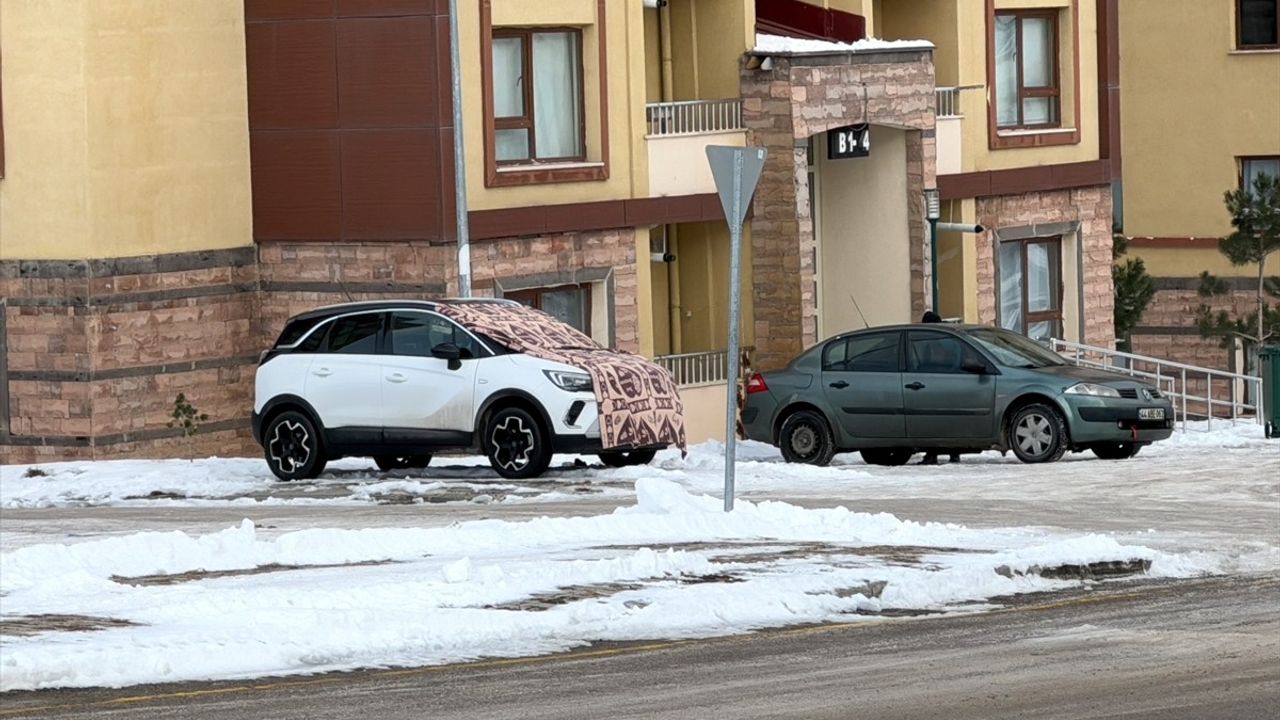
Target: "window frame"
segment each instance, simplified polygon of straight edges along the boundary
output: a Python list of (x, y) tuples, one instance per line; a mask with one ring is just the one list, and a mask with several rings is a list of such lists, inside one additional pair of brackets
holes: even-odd
[[(1056, 8), (1037, 9), (998, 10), (995, 14), (996, 21), (1002, 17), (1015, 17), (1015, 42), (1017, 46), (1016, 72), (1017, 100), (1017, 124), (1000, 126), (998, 114), (999, 101), (997, 83), (992, 84), (996, 113), (996, 126), (998, 131), (1019, 131), (1057, 129), (1062, 127), (1062, 108), (1059, 13)], [(1052, 65), (1051, 74), (1052, 86), (1042, 88), (1028, 88), (1024, 86), (1023, 22), (1028, 19), (1044, 19), (1049, 22), (1051, 43), (1049, 54)], [(1031, 124), (1024, 122), (1024, 102), (1028, 99), (1043, 98), (1053, 98), (1053, 113), (1050, 122)], [(994, 46), (991, 51), (998, 73), (998, 59), (994, 58), (995, 51)]]
[[(1237, 182), (1237, 187), (1242, 190), (1250, 191), (1253, 189), (1245, 186), (1245, 179), (1247, 175), (1245, 168), (1246, 163), (1258, 161), (1274, 161), (1280, 164), (1280, 155), (1251, 155), (1251, 156), (1238, 156), (1237, 173), (1238, 173)], [(1275, 177), (1280, 182), (1280, 173)]]
[[(531, 161), (498, 163), (496, 159), (496, 120), (495, 115), (493, 45), (494, 34), (523, 28), (494, 28), (492, 14), (492, 0), (478, 0), (480, 13), (480, 53), (483, 124), (485, 150), (484, 187), (494, 188), (566, 182), (606, 181), (610, 176), (608, 56), (606, 0), (596, 0), (595, 24), (590, 27), (594, 30), (596, 49), (595, 61), (599, 84), (597, 107), (587, 107), (585, 94), (588, 56), (584, 26), (570, 28), (579, 31), (582, 88), (582, 147), (583, 157), (580, 161), (564, 160), (536, 162)], [(586, 128), (588, 112), (599, 117), (598, 134), (588, 134)], [(592, 160), (589, 150), (598, 141), (598, 160)], [(527, 85), (532, 93), (532, 83)]]
[(439, 313), (428, 310), (415, 308), (389, 309), (384, 325), (385, 342), (381, 345), (382, 351), (378, 354), (397, 357), (436, 357), (432, 355), (420, 355), (396, 352), (393, 339), (395, 316), (399, 314), (414, 314), (425, 315), (432, 319), (439, 320), (453, 327), (456, 342), (456, 336), (460, 332), (470, 338), (480, 352), (472, 357), (462, 357), (461, 360), (481, 359), (494, 356), (496, 354), (484, 340), (459, 323), (448, 317)]
[[(1011, 244), (1019, 246), (1019, 259), (1022, 282), (1020, 287), (1021, 327), (1017, 329), (1005, 327), (1004, 318), (1000, 318), (999, 327), (1027, 336), (1028, 328), (1035, 323), (1044, 322), (1053, 322), (1055, 327), (1054, 336), (1062, 335), (1064, 327), (1063, 311), (1065, 288), (1062, 257), (1063, 237), (1059, 236), (1037, 237), (999, 242), (999, 245)], [(1046, 311), (1031, 311), (1029, 307), (1029, 245), (1042, 244), (1056, 246), (1056, 250), (1051, 250), (1050, 256), (1057, 259), (1056, 291), (1050, 294), (1054, 301), (1054, 309)], [(996, 287), (1001, 288), (1004, 269), (1002, 265), (997, 270)], [(1001, 298), (997, 298), (997, 309), (1001, 306)], [(999, 257), (999, 246), (995, 254)]]
[(1235, 30), (1234, 37), (1236, 50), (1243, 51), (1280, 50), (1280, 0), (1277, 0), (1276, 19), (1276, 42), (1269, 44), (1243, 44), (1243, 4), (1246, 0), (1235, 0), (1234, 5)]
[[(986, 364), (986, 358), (968, 340), (951, 333), (929, 329), (913, 329), (906, 332), (904, 343), (906, 355), (906, 367), (905, 372), (917, 374), (933, 374), (964, 375), (971, 374), (965, 372), (962, 367), (966, 358), (971, 358)], [(928, 370), (917, 367), (913, 344), (917, 339), (928, 340), (944, 339), (953, 341), (960, 346), (960, 354), (959, 363), (955, 370)]]
[[(546, 312), (542, 306), (542, 295), (546, 293), (563, 291), (572, 289), (580, 292), (582, 296), (583, 318), (587, 327), (574, 329), (595, 340), (592, 330), (593, 318), (592, 298), (593, 292), (592, 283), (570, 283), (559, 285), (537, 287), (503, 291), (503, 297), (520, 303), (541, 311)], [(523, 298), (532, 298), (532, 302), (525, 303)]]
[[(1082, 109), (1081, 78), (1082, 74), (1080, 16), (1080, 0), (1069, 0), (1068, 4), (1026, 9), (1060, 13), (1069, 12), (1070, 65), (1072, 76), (1069, 88), (1063, 85), (1062, 68), (1066, 66), (1063, 56), (1064, 49), (1059, 41), (1056, 57), (1058, 61), (1059, 126), (1032, 130), (997, 127), (997, 109), (994, 88), (996, 80), (995, 36), (996, 0), (985, 0), (987, 118), (988, 150), (994, 150), (1073, 145), (1082, 143)], [(1070, 89), (1071, 97), (1070, 128), (1064, 125), (1067, 121), (1062, 93)], [(1059, 22), (1056, 37), (1061, 41), (1064, 23)]]
[[(323, 330), (324, 336), (320, 341), (321, 347), (313, 353), (320, 355), (355, 355), (360, 356), (371, 355), (375, 356), (384, 354), (385, 337), (389, 313), (384, 310), (369, 311), (346, 313), (329, 319)], [(369, 352), (337, 352), (332, 349), (333, 331), (340, 322), (370, 315), (377, 316), (378, 328), (374, 334), (374, 349)], [(311, 332), (315, 332), (322, 326), (318, 326)]]
[[(522, 44), (521, 61), (523, 104), (523, 116), (493, 117), (494, 127), (494, 156), (497, 167), (541, 165), (585, 162), (587, 146), (586, 130), (584, 46), (582, 28), (564, 26), (558, 27), (515, 28), (495, 28), (492, 32), (492, 40), (519, 38)], [(577, 128), (580, 153), (576, 155), (551, 158), (538, 158), (536, 147), (536, 111), (533, 77), (533, 39), (536, 34), (569, 33), (575, 36), (577, 45), (578, 104), (581, 111)], [(528, 134), (529, 158), (513, 160), (499, 160), (496, 156), (496, 133), (503, 130), (525, 129)], [(495, 88), (491, 85), (488, 90), (492, 93)], [(489, 52), (492, 60), (492, 41)]]

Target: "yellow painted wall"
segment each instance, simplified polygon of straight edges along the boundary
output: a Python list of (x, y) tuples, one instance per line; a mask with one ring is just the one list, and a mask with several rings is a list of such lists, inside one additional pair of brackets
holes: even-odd
[(130, 256), (246, 246), (252, 243), (243, 7), (241, 0), (123, 2), (108, 0), (51, 3), (26, 0), (0, 2), (0, 46), (3, 50), (6, 175), (0, 182), (0, 258), (63, 259)]
[(725, 417), (727, 398), (727, 383), (720, 383), (680, 388), (679, 392), (683, 407), (687, 440), (690, 445), (712, 440), (725, 441)]
[[(1238, 155), (1280, 155), (1280, 51), (1243, 53), (1234, 51), (1234, 3), (1197, 0), (1126, 0), (1120, 3), (1121, 103), (1125, 233), (1129, 235), (1167, 237), (1218, 237), (1230, 232), (1229, 216), (1223, 203), (1223, 193), (1238, 186)], [(1192, 276), (1206, 269), (1226, 275), (1251, 275), (1250, 268), (1230, 269), (1215, 251), (1134, 250), (1130, 252), (1145, 258), (1152, 274)], [(1195, 38), (1195, 42), (1170, 42), (1178, 38)]]
[(907, 211), (906, 132), (882, 126), (873, 126), (871, 142), (874, 151), (867, 158), (828, 161), (824, 138), (820, 138), (815, 153), (819, 159), (820, 238), (819, 243), (819, 336), (826, 337), (865, 326), (895, 323), (911, 322), (909, 225)]
[[(606, 23), (609, 149), (609, 179), (602, 181), (558, 183), (516, 187), (485, 188), (485, 156), (478, 3), (459, 2), (461, 46), (463, 51), (462, 72), (469, 205), (474, 210), (597, 201), (648, 196), (647, 154), (644, 142), (644, 107), (647, 93), (644, 8), (641, 2), (607, 2)], [(601, 160), (598, 42), (594, 0), (492, 0), (493, 26), (575, 25), (583, 29), (584, 107), (588, 161)]]
[(683, 0), (670, 4), (674, 85), (674, 100), (736, 98), (740, 93), (738, 70), (741, 57), (745, 51), (754, 46), (754, 0)]
[(961, 39), (960, 13), (964, 3), (942, 2), (935, 0), (891, 0), (881, 11), (875, 31), (878, 36), (888, 39), (927, 39), (936, 45), (933, 55), (937, 86), (959, 86), (959, 51), (962, 44), (969, 44), (982, 36), (965, 33), (963, 43)]
[[(1158, 277), (1194, 277), (1204, 270), (1219, 276), (1256, 277), (1257, 271), (1256, 265), (1233, 267), (1225, 257), (1215, 249), (1134, 248), (1130, 246), (1127, 256), (1141, 257), (1149, 274)], [(1280, 255), (1274, 253), (1268, 260), (1266, 271), (1268, 276), (1280, 275)]]

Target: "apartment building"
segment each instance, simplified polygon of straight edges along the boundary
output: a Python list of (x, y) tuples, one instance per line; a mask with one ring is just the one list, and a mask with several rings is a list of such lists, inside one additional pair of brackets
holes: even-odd
[[(1125, 158), (1122, 213), (1123, 231), (1130, 239), (1130, 253), (1143, 259), (1157, 287), (1156, 297), (1132, 336), (1134, 351), (1207, 367), (1242, 370), (1241, 360), (1214, 339), (1201, 338), (1196, 326), (1196, 309), (1204, 303), (1240, 316), (1256, 311), (1257, 267), (1233, 267), (1217, 250), (1218, 239), (1231, 233), (1230, 218), (1222, 200), (1225, 191), (1249, 185), (1259, 173), (1280, 177), (1280, 48), (1276, 0), (1235, 0), (1214, 3), (1191, 0), (1128, 0), (1121, 4), (1122, 144)], [(1208, 271), (1230, 283), (1230, 295), (1206, 299), (1197, 294), (1202, 271)], [(1273, 256), (1265, 271), (1272, 276), (1280, 274), (1280, 259)], [(1195, 42), (1169, 43), (1170, 37), (1195, 38)]]
[[(662, 357), (687, 386), (691, 425), (723, 422), (723, 388), (693, 386), (723, 378), (728, 288), (728, 235), (704, 156), (706, 144), (759, 145), (770, 151), (745, 233), (743, 334), (757, 367), (777, 367), (820, 337), (869, 324), (910, 321), (933, 304), (931, 205), (941, 220), (983, 224), (984, 232), (937, 237), (937, 289), (941, 314), (1105, 345), (1111, 342), (1110, 242), (1112, 183), (1119, 170), (1114, 0), (668, 0), (458, 0), (473, 292), (535, 304), (614, 347)], [(70, 15), (45, 3), (17, 0), (0, 6), (0, 89), (5, 170), (0, 194), (0, 451), (8, 462), (47, 458), (256, 452), (246, 430), (256, 358), (292, 311), (351, 298), (457, 295), (448, 3), (444, 0), (172, 0), (143, 4), (82, 0)], [(209, 417), (193, 438), (167, 426), (178, 392)]]

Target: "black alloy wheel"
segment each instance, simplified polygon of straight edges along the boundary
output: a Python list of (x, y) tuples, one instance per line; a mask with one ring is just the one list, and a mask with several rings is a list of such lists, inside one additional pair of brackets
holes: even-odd
[(484, 450), (492, 466), (500, 476), (510, 479), (523, 479), (535, 477), (542, 474), (550, 464), (552, 454), (548, 436), (537, 420), (527, 411), (518, 407), (508, 407), (497, 411), (489, 418), (484, 434)]
[(263, 435), (264, 441), (264, 454), (270, 468), (277, 478), (287, 481), (316, 478), (323, 470), (326, 463), (319, 434), (311, 420), (305, 415), (296, 411), (287, 411), (274, 417), (268, 424)]

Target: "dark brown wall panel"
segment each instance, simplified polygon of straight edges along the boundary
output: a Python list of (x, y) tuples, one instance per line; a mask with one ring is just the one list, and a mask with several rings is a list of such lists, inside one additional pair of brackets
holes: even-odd
[(337, 0), (245, 0), (245, 17), (247, 21), (289, 19), (308, 19), (330, 17), (334, 16)]
[(338, 121), (338, 93), (334, 23), (330, 21), (284, 21), (246, 24), (249, 120), (251, 129), (272, 129), (333, 128)]
[(439, 169), (435, 131), (420, 129), (416, 130), (355, 130), (342, 132), (341, 152), (343, 237), (347, 239), (440, 239), (441, 203)]
[(436, 69), (426, 49), (432, 46), (435, 34), (435, 18), (423, 17), (343, 20), (337, 25), (337, 62), (340, 124), (342, 128), (411, 127), (438, 126), (437, 105)]
[(254, 231), (256, 239), (340, 239), (341, 217), (341, 200), (338, 132), (332, 131), (305, 131), (291, 132), (251, 131), (251, 155)]
[(448, 0), (337, 0), (337, 12), (340, 17), (367, 17), (448, 14)]

